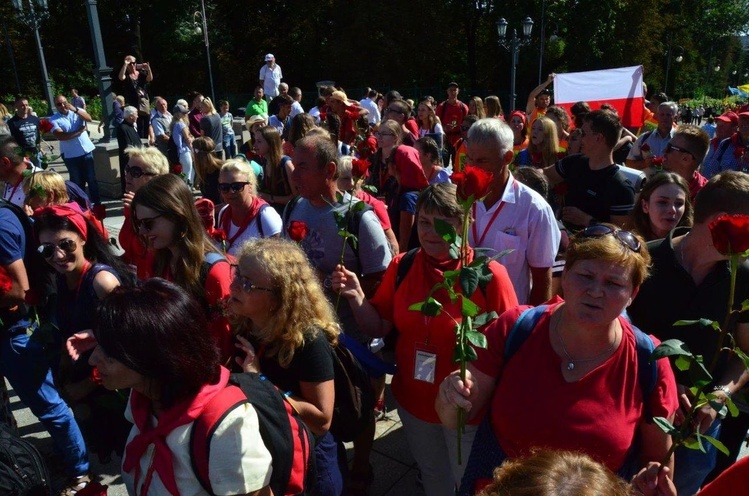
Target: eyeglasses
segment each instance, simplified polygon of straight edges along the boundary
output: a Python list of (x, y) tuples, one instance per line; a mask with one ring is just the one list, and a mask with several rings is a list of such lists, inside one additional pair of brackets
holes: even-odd
[(582, 236), (587, 238), (594, 237), (601, 237), (611, 234), (622, 244), (634, 252), (639, 252), (641, 248), (640, 242), (631, 232), (613, 228), (605, 225), (593, 225), (582, 231)]
[(240, 275), (238, 269), (238, 265), (231, 265), (234, 270), (234, 275), (232, 283), (238, 283), (243, 292), (247, 293), (251, 293), (253, 290), (270, 292), (272, 293), (276, 291), (274, 289), (257, 286), (248, 278)]
[(77, 244), (74, 240), (68, 239), (62, 239), (57, 244), (49, 243), (44, 243), (39, 246), (37, 250), (45, 259), (49, 259), (53, 257), (55, 253), (56, 249), (60, 249), (64, 254), (70, 254), (74, 252), (77, 248)]
[(67, 102), (55, 102), (55, 106), (60, 107), (64, 107)]
[(665, 150), (665, 153), (669, 153), (672, 151), (676, 151), (689, 154), (690, 155), (695, 159), (696, 159), (695, 155), (690, 151), (684, 148), (679, 147), (675, 146), (670, 143), (668, 143)]
[(374, 135), (376, 138), (380, 138), (388, 136), (395, 136), (395, 134), (393, 133), (387, 133), (379, 132), (375, 132)]
[(219, 183), (217, 187), (220, 192), (227, 193), (231, 190), (232, 192), (237, 193), (242, 191), (245, 187), (245, 186), (249, 184), (248, 182), (234, 182), (232, 183)]
[(139, 166), (126, 166), (124, 170), (125, 174), (126, 174), (135, 179), (139, 178), (143, 176), (155, 176), (158, 174), (146, 172)]
[(394, 113), (405, 114), (405, 112), (399, 109), (389, 108), (389, 106), (386, 110), (386, 112), (390, 112)]
[(155, 220), (163, 216), (160, 214), (149, 218), (138, 219), (135, 221), (135, 225), (136, 231), (144, 230), (145, 232), (149, 232), (153, 229)]

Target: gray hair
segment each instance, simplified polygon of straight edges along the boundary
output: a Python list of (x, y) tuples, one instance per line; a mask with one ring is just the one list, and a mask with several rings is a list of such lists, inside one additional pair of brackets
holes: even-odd
[(127, 118), (133, 115), (137, 115), (138, 111), (134, 106), (126, 106), (123, 110), (124, 118)]
[(279, 84), (279, 91), (281, 88), (285, 88), (287, 90), (289, 89), (289, 85), (286, 83), (283, 82)]
[(658, 107), (658, 109), (665, 107), (670, 108), (674, 114), (675, 116), (678, 112), (678, 105), (676, 102), (672, 101), (662, 102)]
[(492, 147), (502, 156), (513, 149), (514, 134), (512, 130), (507, 124), (496, 118), (485, 118), (477, 121), (470, 127), (467, 137), (467, 142), (473, 144), (480, 145), (488, 145)]

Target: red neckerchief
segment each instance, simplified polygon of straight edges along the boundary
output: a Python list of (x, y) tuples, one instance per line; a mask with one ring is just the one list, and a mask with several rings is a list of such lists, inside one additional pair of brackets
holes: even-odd
[(736, 132), (731, 138), (731, 142), (734, 147), (734, 158), (740, 159), (744, 155), (745, 151), (745, 146), (741, 137), (740, 133)]
[[(173, 455), (166, 442), (166, 438), (172, 431), (178, 427), (192, 422), (200, 416), (206, 404), (228, 384), (229, 370), (221, 366), (219, 381), (215, 384), (205, 384), (194, 398), (178, 403), (160, 414), (158, 418), (158, 425), (154, 428), (150, 428), (149, 421), (152, 414), (152, 401), (135, 390), (131, 391), (130, 406), (135, 426), (139, 429), (140, 433), (134, 437), (126, 447), (125, 452), (125, 458), (122, 466), (124, 471), (129, 473), (135, 470), (135, 488), (138, 495), (137, 486), (140, 482), (140, 461), (150, 444), (154, 445), (154, 451), (152, 467), (159, 476), (167, 491), (174, 496), (180, 496), (176, 483), (173, 464)], [(148, 487), (143, 487), (139, 494), (147, 495)], [(150, 482), (152, 474), (148, 473), (145, 479)]]
[[(267, 205), (267, 202), (258, 197), (254, 197), (248, 212), (244, 218), (236, 233), (231, 238), (227, 238), (227, 243), (230, 247), (234, 242), (248, 227), (256, 217), (263, 205)], [(221, 227), (228, 236), (232, 215), (232, 209), (231, 205), (228, 205), (225, 210), (221, 219), (222, 223)]]

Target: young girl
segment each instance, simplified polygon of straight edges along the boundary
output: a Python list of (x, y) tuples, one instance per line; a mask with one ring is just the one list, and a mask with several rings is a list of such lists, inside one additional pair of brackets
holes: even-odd
[(544, 168), (554, 164), (558, 159), (558, 142), (556, 126), (552, 120), (546, 117), (540, 116), (532, 124), (530, 140), (528, 147), (517, 154), (514, 162), (516, 166), (532, 166), (538, 168)]
[(287, 203), (295, 196), (290, 181), (294, 168), (291, 158), (283, 154), (280, 134), (274, 126), (265, 126), (255, 132), (255, 139), (254, 150), (261, 158), (261, 164), (264, 170), (263, 181), (260, 187), (259, 196), (275, 208), (280, 215)]
[(689, 186), (681, 176), (668, 172), (663, 172), (657, 174), (647, 181), (641, 192), (632, 214), (637, 232), (648, 241), (665, 238), (668, 233), (677, 226), (692, 226), (692, 208), (689, 198)]
[(449, 182), (450, 173), (441, 166), (440, 151), (436, 142), (431, 137), (423, 137), (416, 141), (414, 148), (418, 149), (421, 166), (430, 185), (443, 182)]
[(423, 137), (429, 135), (437, 144), (440, 149), (442, 148), (444, 139), (444, 130), (435, 113), (434, 104), (429, 100), (424, 100), (418, 104), (417, 114), (419, 125), (419, 137)]

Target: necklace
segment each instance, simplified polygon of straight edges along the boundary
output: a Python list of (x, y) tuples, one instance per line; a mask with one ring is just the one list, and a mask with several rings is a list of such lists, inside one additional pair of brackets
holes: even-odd
[(587, 358), (582, 358), (574, 359), (566, 349), (565, 344), (559, 329), (562, 320), (561, 314), (555, 325), (555, 332), (559, 339), (562, 350), (567, 360), (567, 365), (566, 367), (568, 371), (573, 371), (575, 368), (575, 363), (595, 361), (611, 353), (616, 348), (618, 337), (615, 338), (613, 343), (603, 352), (593, 357)]

